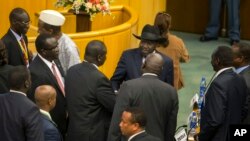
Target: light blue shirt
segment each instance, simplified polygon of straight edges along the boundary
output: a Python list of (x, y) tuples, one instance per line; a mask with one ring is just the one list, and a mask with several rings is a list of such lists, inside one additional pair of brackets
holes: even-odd
[(237, 70), (234, 71), (238, 74), (247, 68), (249, 65), (245, 66), (235, 69)]

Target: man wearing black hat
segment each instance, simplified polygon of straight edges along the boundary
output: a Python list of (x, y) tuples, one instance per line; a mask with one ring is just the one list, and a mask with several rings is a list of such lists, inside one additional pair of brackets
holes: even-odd
[(125, 81), (136, 78), (138, 78), (142, 75), (141, 68), (146, 56), (151, 53), (155, 52), (160, 54), (163, 57), (164, 63), (162, 70), (159, 76), (160, 80), (161, 80), (169, 84), (173, 85), (173, 79), (174, 81), (173, 72), (173, 60), (168, 57), (160, 53), (155, 50), (158, 44), (160, 43), (167, 42), (166, 38), (160, 37), (160, 33), (158, 28), (147, 24), (143, 28), (141, 36), (138, 36), (133, 34), (137, 39), (141, 40), (140, 44), (138, 48), (131, 49), (124, 51), (119, 61), (115, 71), (111, 79), (113, 90), (118, 91), (122, 82)]

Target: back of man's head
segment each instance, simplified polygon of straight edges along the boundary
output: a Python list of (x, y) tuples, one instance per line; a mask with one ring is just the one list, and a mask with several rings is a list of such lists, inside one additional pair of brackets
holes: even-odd
[(38, 86), (35, 91), (35, 101), (37, 105), (39, 108), (44, 110), (48, 112), (53, 109), (56, 103), (56, 91), (52, 86), (48, 85), (40, 85), (42, 86)]
[(243, 42), (240, 43), (232, 47), (234, 48), (238, 48), (238, 55), (242, 56), (244, 61), (245, 62), (249, 64), (250, 62), (250, 44)]
[(41, 52), (42, 49), (46, 49), (47, 45), (47, 41), (46, 40), (50, 38), (54, 38), (54, 36), (50, 34), (44, 33), (43, 34), (39, 34), (36, 39), (35, 41), (36, 49), (38, 53), (42, 53)]
[(96, 64), (98, 66), (104, 65), (102, 64), (104, 63), (106, 59), (106, 55), (107, 51), (105, 44), (101, 41), (97, 40), (92, 40), (94, 41), (90, 41), (87, 45), (85, 51), (84, 59), (89, 62), (92, 63)]
[(212, 62), (216, 60), (218, 61), (218, 62), (217, 66), (221, 69), (222, 68), (228, 67), (232, 67), (233, 65), (233, 53), (231, 48), (226, 46), (220, 46), (216, 49), (215, 50), (212, 55)]
[(20, 65), (22, 66), (16, 66), (11, 69), (9, 73), (8, 77), (10, 88), (11, 89), (24, 92), (25, 94), (30, 87), (31, 85), (30, 75), (29, 71), (26, 66)]
[(145, 73), (153, 73), (159, 75), (160, 75), (161, 72), (163, 67), (164, 62), (162, 56), (160, 54), (156, 53), (153, 53), (149, 54), (146, 58), (144, 63), (142, 67), (142, 72)]

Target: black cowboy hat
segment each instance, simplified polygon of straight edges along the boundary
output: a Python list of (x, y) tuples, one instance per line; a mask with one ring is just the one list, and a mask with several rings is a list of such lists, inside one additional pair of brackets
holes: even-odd
[(167, 39), (161, 36), (160, 33), (159, 29), (155, 26), (153, 26), (148, 24), (144, 26), (142, 30), (141, 36), (136, 36), (138, 35), (133, 34), (133, 36), (140, 40), (147, 40), (157, 42), (166, 42), (167, 40)]

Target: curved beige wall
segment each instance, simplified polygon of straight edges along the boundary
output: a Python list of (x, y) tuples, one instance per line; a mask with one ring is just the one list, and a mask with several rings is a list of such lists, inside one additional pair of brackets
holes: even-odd
[[(103, 41), (106, 45), (108, 50), (107, 57), (107, 59), (105, 63), (100, 69), (109, 77), (113, 76), (112, 75), (123, 50), (133, 47), (137, 47), (137, 40), (132, 36), (132, 32), (133, 33), (137, 34), (138, 15), (137, 14), (134, 10), (126, 6), (112, 6), (110, 11), (122, 11), (124, 17), (128, 17), (127, 21), (119, 25), (113, 27), (100, 30), (92, 31), (88, 32), (74, 33), (68, 34), (74, 41), (77, 45), (79, 49), (81, 59), (84, 59), (83, 58), (85, 47), (89, 41), (94, 40), (99, 40)], [(35, 46), (34, 44), (36, 36), (32, 37), (29, 37), (29, 46), (31, 50), (35, 51)], [(33, 34), (36, 34), (36, 28), (32, 26), (31, 31), (33, 31)], [(98, 22), (98, 18), (97, 21), (95, 22)]]

